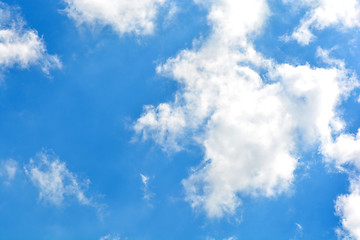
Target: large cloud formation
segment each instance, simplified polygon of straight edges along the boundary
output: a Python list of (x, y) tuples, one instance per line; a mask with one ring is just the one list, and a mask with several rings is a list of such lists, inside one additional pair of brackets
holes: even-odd
[[(203, 208), (210, 217), (220, 217), (227, 213), (233, 213), (241, 203), (240, 195), (263, 196), (274, 196), (282, 193), (291, 187), (300, 154), (298, 144), (320, 144), (320, 150), (328, 162), (340, 162), (344, 154), (337, 147), (343, 139), (352, 138), (344, 133), (345, 123), (336, 109), (359, 84), (354, 74), (346, 69), (342, 61), (330, 58), (328, 51), (318, 48), (317, 56), (328, 66), (323, 68), (306, 65), (297, 66), (277, 63), (273, 60), (262, 57), (252, 46), (251, 39), (260, 32), (270, 12), (266, 0), (250, 1), (213, 0), (209, 1), (195, 0), (209, 10), (208, 20), (212, 27), (212, 33), (204, 42), (190, 50), (184, 50), (164, 64), (158, 67), (158, 72), (179, 82), (181, 86), (173, 102), (163, 103), (158, 106), (146, 106), (143, 114), (134, 125), (135, 131), (146, 139), (151, 137), (166, 150), (181, 150), (190, 138), (202, 146), (205, 152), (204, 161), (183, 182), (186, 192), (186, 198), (194, 208)], [(338, 200), (339, 213), (346, 217), (346, 213), (341, 210), (344, 201)], [(354, 153), (349, 153), (345, 160), (350, 162)], [(334, 142), (333, 135), (339, 136)]]
[(10, 7), (4, 3), (0, 2), (0, 69), (2, 70), (16, 66), (23, 68), (27, 68), (32, 65), (39, 65), (46, 74), (49, 74), (50, 69), (55, 68), (61, 68), (61, 63), (59, 59), (56, 55), (48, 55), (44, 41), (38, 34), (36, 30), (27, 28), (25, 22), (18, 13), (18, 10)]
[(167, 0), (124, 0), (120, 1), (116, 0), (63, 0), (67, 5), (66, 11), (69, 17), (73, 18), (78, 24), (98, 25), (105, 26), (110, 26), (121, 35), (127, 33), (133, 33), (137, 35), (150, 34), (154, 31), (154, 23), (160, 6), (164, 5)]

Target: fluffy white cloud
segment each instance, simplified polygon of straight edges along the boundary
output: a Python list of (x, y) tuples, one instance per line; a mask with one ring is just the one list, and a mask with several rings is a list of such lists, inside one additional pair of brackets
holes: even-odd
[(336, 202), (336, 211), (341, 220), (342, 229), (338, 229), (339, 236), (344, 239), (360, 239), (360, 162), (360, 128), (356, 135), (343, 133), (338, 136), (335, 141), (324, 144), (322, 151), (328, 162), (333, 163), (341, 170), (347, 172), (350, 176), (351, 185), (349, 194), (339, 196)]
[(343, 62), (329, 58), (329, 52), (319, 49), (318, 55), (330, 67), (321, 69), (307, 65), (295, 66), (288, 64), (278, 64), (271, 60), (265, 59), (254, 50), (250, 42), (251, 37), (259, 32), (269, 13), (266, 1), (236, 1), (220, 0), (206, 1), (196, 0), (209, 9), (208, 19), (213, 28), (212, 33), (206, 41), (192, 50), (184, 50), (158, 68), (158, 72), (177, 80), (182, 87), (177, 93), (174, 102), (162, 103), (158, 107), (150, 106), (145, 107), (143, 115), (135, 123), (134, 129), (145, 138), (151, 137), (166, 149), (181, 150), (190, 138), (202, 146), (205, 154), (204, 160), (183, 183), (186, 193), (186, 198), (192, 206), (204, 209), (210, 217), (220, 217), (227, 213), (233, 213), (241, 203), (240, 195), (262, 196), (274, 196), (284, 192), (291, 186), (298, 159), (297, 146), (301, 138), (310, 144), (319, 142), (324, 145), (332, 142), (332, 134), (342, 132), (344, 124), (336, 110), (338, 106), (358, 84), (356, 78), (345, 69)]
[(343, 130), (345, 124), (341, 119), (335, 108), (347, 97), (350, 91), (359, 86), (357, 79), (345, 69), (333, 66), (330, 68), (317, 68), (307, 65), (294, 67), (288, 64), (277, 65), (275, 70), (270, 73), (272, 78), (280, 80), (284, 88), (286, 97), (287, 112), (292, 116), (292, 121), (300, 131), (300, 135), (309, 143), (319, 142), (325, 144), (332, 142), (332, 134)]
[[(235, 56), (229, 51), (228, 57), (235, 59), (227, 59), (226, 55), (221, 55), (223, 62), (217, 63), (220, 59), (216, 56), (212, 59), (208, 58), (205, 62), (208, 66), (200, 65), (194, 65), (194, 70), (202, 77), (198, 78), (191, 76), (186, 78), (193, 84), (198, 86), (183, 94), (192, 96), (189, 100), (185, 100), (187, 104), (183, 107), (187, 113), (186, 123), (198, 118), (193, 112), (204, 113), (201, 117), (202, 123), (199, 127), (204, 131), (199, 140), (205, 148), (205, 160), (204, 165), (201, 169), (196, 171), (183, 183), (187, 192), (187, 198), (194, 207), (199, 206), (203, 207), (210, 216), (220, 216), (225, 212), (233, 212), (240, 203), (237, 193), (272, 196), (282, 192), (288, 188), (293, 178), (293, 172), (296, 166), (297, 160), (291, 153), (293, 149), (292, 138), (292, 123), (284, 110), (281, 97), (281, 86), (277, 84), (264, 84), (260, 76), (249, 67), (239, 66)], [(219, 67), (213, 72), (215, 66)], [(186, 58), (181, 60), (187, 62)]]
[(30, 159), (30, 163), (24, 168), (26, 174), (32, 182), (39, 190), (39, 196), (41, 200), (58, 206), (61, 205), (66, 197), (75, 197), (81, 205), (94, 205), (89, 198), (85, 196), (85, 190), (89, 183), (89, 179), (83, 182), (79, 182), (76, 176), (68, 170), (65, 163), (60, 161), (58, 157), (41, 152), (37, 154), (36, 159)]
[(340, 27), (342, 31), (342, 29), (348, 29), (356, 27), (360, 27), (360, 4), (359, 0), (299, 0), (284, 0), (284, 2), (289, 2), (293, 4), (301, 5), (309, 8), (309, 9), (304, 18), (302, 18), (300, 25), (296, 28), (292, 34), (288, 39), (292, 39), (297, 40), (299, 44), (306, 45), (310, 43), (315, 37), (312, 31), (314, 29), (321, 30), (328, 27)]
[(328, 161), (333, 160), (339, 168), (350, 165), (354, 166), (360, 170), (360, 130), (359, 128), (357, 135), (347, 134), (342, 134), (338, 136), (335, 142), (331, 142), (323, 146), (323, 152), (326, 157), (328, 157)]
[(343, 195), (339, 196), (336, 202), (336, 212), (341, 218), (342, 229), (338, 229), (338, 233), (341, 238), (346, 239), (360, 239), (360, 203), (359, 205), (360, 199), (360, 183), (359, 179), (351, 180), (350, 194)]
[[(341, 222), (343, 229), (338, 229), (339, 236), (344, 239), (360, 239), (360, 208), (357, 207), (360, 196), (360, 181), (355, 179), (359, 179), (360, 175), (360, 128), (356, 134), (352, 134), (341, 131), (345, 124), (339, 120), (338, 115), (331, 118), (337, 121), (330, 123), (332, 127), (328, 129), (323, 128), (321, 139), (321, 144), (320, 151), (323, 155), (326, 162), (331, 164), (341, 171), (349, 174), (351, 183), (350, 194), (339, 196), (335, 206), (337, 213), (341, 218)], [(345, 64), (339, 60), (331, 59), (328, 52), (320, 49), (317, 54), (327, 63), (342, 69), (344, 69)], [(352, 87), (358, 87), (359, 85), (355, 78), (349, 76), (349, 79), (341, 84), (345, 95), (350, 91)], [(327, 90), (331, 87), (326, 88), (324, 85), (321, 89)], [(323, 100), (330, 99), (330, 97), (327, 97)], [(334, 139), (332, 134), (336, 136)], [(329, 91), (327, 94), (331, 94)]]
[(162, 6), (167, 0), (121, 0), (123, 1), (115, 0), (63, 0), (67, 5), (66, 11), (69, 17), (73, 18), (78, 24), (100, 25), (104, 26), (108, 25), (121, 35), (125, 33), (133, 33), (139, 35), (152, 33), (154, 29), (154, 24), (160, 6)]
[(220, 38), (228, 44), (239, 44), (239, 41), (244, 41), (248, 35), (258, 31), (262, 26), (266, 18), (270, 13), (266, 0), (251, 1), (251, 2), (227, 0), (194, 0), (195, 3), (203, 5), (209, 10), (208, 19), (213, 28), (214, 33), (212, 37)]
[(12, 9), (4, 3), (0, 2), (0, 68), (3, 70), (12, 67), (17, 66), (21, 68), (27, 68), (32, 65), (39, 65), (46, 74), (49, 74), (50, 69), (55, 68), (61, 68), (61, 63), (57, 56), (48, 54), (46, 48), (44, 41), (38, 34), (36, 30), (27, 28), (25, 22), (18, 14), (16, 9)]
[(10, 160), (2, 161), (0, 164), (0, 176), (6, 178), (5, 183), (9, 183), (14, 179), (16, 174), (18, 170), (18, 164), (15, 160), (9, 159)]

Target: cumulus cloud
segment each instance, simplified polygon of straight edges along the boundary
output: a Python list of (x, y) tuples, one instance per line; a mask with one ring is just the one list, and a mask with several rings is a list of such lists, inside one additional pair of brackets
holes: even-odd
[(115, 31), (122, 35), (126, 33), (133, 33), (137, 35), (149, 34), (153, 33), (157, 14), (158, 14), (159, 8), (165, 4), (166, 0), (124, 0), (120, 1), (116, 0), (63, 0), (67, 5), (66, 11), (68, 16), (74, 19), (79, 25), (82, 24), (107, 26), (111, 26)]
[(85, 196), (85, 191), (90, 181), (88, 180), (79, 182), (77, 176), (68, 170), (66, 164), (60, 161), (60, 159), (56, 156), (42, 152), (37, 154), (36, 158), (30, 159), (30, 163), (24, 167), (25, 173), (39, 190), (39, 199), (54, 205), (59, 206), (63, 204), (65, 198), (74, 197), (81, 205), (93, 205), (92, 200)]
[(337, 231), (340, 237), (344, 239), (360, 239), (360, 203), (359, 205), (360, 199), (360, 179), (356, 179), (351, 181), (350, 193), (348, 194), (339, 196), (336, 202), (336, 211), (337, 215), (341, 217), (341, 222), (342, 228), (339, 228)]
[(328, 143), (323, 146), (323, 152), (326, 157), (328, 157), (328, 161), (335, 161), (336, 165), (340, 168), (344, 166), (350, 166), (348, 165), (355, 166), (360, 172), (360, 128), (355, 136), (355, 134), (342, 134), (338, 136), (335, 142)]
[(57, 56), (48, 54), (43, 38), (39, 36), (36, 30), (27, 27), (25, 22), (18, 13), (18, 10), (10, 7), (4, 3), (0, 2), (0, 66), (1, 70), (17, 66), (21, 68), (27, 68), (33, 65), (37, 65), (40, 66), (44, 73), (49, 74), (49, 71), (54, 68), (61, 68), (61, 62)]
[(271, 72), (271, 76), (280, 80), (286, 92), (288, 108), (287, 112), (294, 116), (293, 121), (297, 127), (301, 130), (300, 134), (309, 142), (320, 141), (323, 145), (332, 142), (332, 134), (343, 130), (345, 125), (336, 109), (343, 99), (347, 98), (350, 92), (360, 85), (353, 74), (345, 69), (336, 67), (326, 68), (318, 68), (307, 65), (294, 67), (288, 64), (283, 64), (276, 67), (275, 71)]
[(5, 183), (8, 184), (14, 179), (16, 174), (18, 171), (18, 164), (15, 160), (9, 159), (10, 160), (1, 161), (0, 166), (0, 176), (4, 178), (5, 178)]
[(360, 4), (359, 0), (308, 0), (283, 0), (289, 3), (303, 6), (309, 8), (306, 14), (301, 20), (300, 24), (294, 31), (291, 36), (287, 37), (289, 39), (293, 39), (297, 41), (300, 45), (306, 45), (310, 43), (315, 37), (311, 30), (321, 30), (328, 27), (339, 27), (342, 29), (349, 29), (357, 27), (360, 27)]
[(181, 150), (191, 138), (193, 142), (200, 144), (204, 150), (204, 160), (199, 166), (193, 169), (189, 177), (183, 180), (187, 200), (191, 203), (192, 207), (204, 209), (209, 217), (220, 217), (227, 213), (233, 213), (241, 203), (241, 195), (274, 197), (288, 190), (292, 183), (300, 154), (297, 147), (302, 139), (311, 144), (319, 143), (324, 145), (333, 143), (332, 135), (343, 131), (345, 125), (336, 109), (341, 103), (358, 84), (356, 77), (346, 69), (341, 61), (329, 57), (330, 52), (319, 48), (317, 55), (328, 65), (327, 69), (307, 65), (295, 66), (288, 64), (279, 64), (272, 60), (266, 59), (255, 51), (251, 43), (252, 36), (259, 33), (269, 14), (267, 2), (263, 0), (249, 2), (244, 0), (239, 1), (221, 0), (208, 1), (196, 0), (209, 10), (208, 18), (212, 28), (212, 33), (204, 42), (190, 50), (184, 50), (157, 68), (158, 73), (170, 77), (179, 82), (181, 88), (177, 93), (173, 102), (163, 103), (158, 106), (145, 106), (143, 114), (134, 125), (135, 131), (146, 139), (151, 137), (166, 150)]
[(339, 236), (344, 239), (360, 239), (360, 204), (359, 206), (360, 198), (360, 128), (357, 134), (348, 134), (344, 133), (339, 135), (336, 140), (323, 145), (322, 151), (326, 158), (327, 162), (335, 164), (337, 168), (349, 174), (350, 180), (350, 194), (340, 195), (337, 200), (335, 206), (337, 215), (341, 218), (341, 226), (343, 227), (337, 230)]

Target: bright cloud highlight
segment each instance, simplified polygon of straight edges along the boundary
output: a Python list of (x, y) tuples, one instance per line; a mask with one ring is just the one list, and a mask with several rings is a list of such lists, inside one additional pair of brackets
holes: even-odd
[(159, 9), (167, 0), (136, 0), (138, 1), (126, 0), (121, 1), (115, 0), (63, 0), (67, 5), (66, 11), (69, 17), (73, 18), (78, 24), (98, 25), (105, 26), (110, 26), (121, 35), (128, 33), (133, 33), (137, 35), (144, 35), (153, 33), (157, 14)]

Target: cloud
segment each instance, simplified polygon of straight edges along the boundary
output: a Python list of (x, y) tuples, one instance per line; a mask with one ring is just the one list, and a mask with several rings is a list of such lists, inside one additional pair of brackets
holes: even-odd
[(360, 203), (359, 205), (360, 199), (360, 179), (356, 179), (351, 181), (350, 193), (345, 195), (338, 196), (336, 203), (336, 207), (335, 205), (337, 215), (341, 217), (341, 222), (342, 228), (337, 229), (339, 236), (344, 239), (360, 239)]
[(360, 128), (356, 135), (350, 134), (342, 134), (338, 136), (335, 142), (328, 143), (323, 146), (323, 151), (324, 155), (328, 158), (328, 161), (335, 161), (337, 167), (341, 169), (346, 166), (355, 166), (360, 172)]
[(43, 152), (37, 154), (35, 159), (30, 159), (30, 163), (24, 167), (25, 173), (39, 190), (39, 199), (57, 206), (61, 206), (66, 198), (74, 197), (82, 205), (93, 206), (92, 200), (85, 196), (85, 191), (90, 181), (88, 180), (79, 182), (77, 176), (68, 170), (65, 163), (60, 161), (59, 157)]
[(18, 171), (18, 164), (15, 160), (9, 159), (10, 160), (1, 161), (0, 166), (0, 177), (4, 177), (6, 179), (4, 183), (8, 184), (14, 179), (16, 174)]
[(331, 142), (324, 145), (322, 151), (326, 158), (327, 162), (335, 164), (338, 169), (349, 174), (350, 182), (350, 194), (340, 195), (337, 199), (335, 207), (337, 215), (341, 218), (341, 224), (342, 228), (337, 228), (338, 236), (344, 239), (360, 239), (360, 204), (359, 206), (360, 198), (360, 128), (357, 134), (346, 134), (344, 133), (339, 135), (334, 142)]
[(44, 73), (49, 74), (50, 69), (61, 68), (61, 63), (59, 59), (56, 55), (48, 55), (44, 41), (38, 34), (36, 30), (27, 27), (25, 22), (18, 13), (18, 9), (12, 8), (4, 3), (0, 2), (0, 67), (3, 72), (6, 68), (11, 68), (15, 66), (19, 67), (23, 69), (35, 65), (40, 66)]
[(286, 97), (287, 111), (292, 116), (292, 120), (296, 127), (299, 128), (301, 137), (310, 143), (319, 142), (324, 145), (328, 144), (332, 142), (332, 134), (344, 130), (345, 124), (337, 111), (337, 107), (341, 104), (342, 100), (346, 99), (351, 91), (358, 87), (359, 83), (353, 74), (345, 69), (332, 66), (329, 68), (318, 68), (307, 65), (301, 66), (294, 66), (287, 64), (282, 64), (277, 66), (275, 70), (270, 73), (271, 77), (280, 81), (284, 88)]
[(149, 177), (146, 176), (142, 174), (140, 174), (142, 181), (145, 187), (146, 186), (148, 185)]
[(290, 0), (282, 0), (285, 2), (298, 5), (309, 8), (309, 9), (305, 15), (301, 20), (300, 24), (294, 31), (291, 36), (288, 36), (287, 39), (293, 39), (297, 41), (300, 45), (306, 45), (310, 43), (315, 37), (311, 30), (315, 29), (318, 30), (322, 30), (328, 27), (340, 27), (340, 29), (349, 29), (357, 27), (360, 27), (360, 2), (357, 0), (344, 0), (340, 1), (336, 0)]
[[(213, 27), (213, 33), (199, 50), (184, 50), (177, 56), (158, 68), (158, 72), (172, 77), (184, 87), (177, 94), (174, 102), (161, 104), (157, 107), (149, 106), (145, 108), (145, 112), (135, 125), (135, 130), (146, 138), (150, 136), (166, 148), (181, 149), (177, 143), (190, 134), (205, 148), (205, 161), (183, 182), (186, 192), (186, 198), (193, 207), (202, 207), (210, 217), (219, 217), (226, 213), (233, 213), (241, 202), (236, 193), (272, 196), (282, 192), (290, 186), (297, 161), (290, 153), (293, 149), (292, 144), (283, 144), (290, 141), (291, 131), (291, 122), (282, 117), (284, 113), (278, 93), (282, 92), (279, 85), (265, 85), (258, 73), (248, 66), (239, 66), (239, 62), (250, 62), (254, 65), (262, 60), (247, 42), (247, 36), (256, 33), (268, 14), (268, 7), (265, 1), (247, 2), (249, 1), (211, 1), (213, 2), (197, 1), (210, 9), (208, 17)], [(237, 52), (236, 47), (242, 50)]]
[(301, 224), (297, 223), (295, 223), (296, 229), (296, 230), (293, 237), (289, 239), (291, 240), (302, 239), (303, 237), (303, 226)]
[(68, 16), (76, 21), (78, 25), (85, 24), (90, 25), (111, 26), (113, 30), (122, 35), (126, 33), (133, 33), (137, 35), (144, 35), (153, 33), (156, 19), (159, 9), (159, 7), (163, 6), (166, 0), (144, 0), (138, 1), (124, 0), (120, 1), (116, 0), (63, 0), (67, 4), (66, 11)]
[(143, 184), (143, 198), (146, 200), (150, 200), (153, 195), (153, 194), (149, 189), (149, 182), (150, 178), (149, 177), (142, 174), (140, 174), (141, 179)]
[(118, 234), (108, 234), (108, 235), (101, 237), (100, 240), (120, 240), (120, 238)]
[[(231, 237), (222, 239), (225, 240), (234, 240), (238, 239), (234, 236)], [(211, 237), (207, 237), (206, 240), (216, 240), (216, 239)]]
[(197, 167), (192, 169), (190, 176), (182, 182), (185, 189), (186, 199), (193, 208), (203, 209), (209, 217), (221, 217), (225, 214), (233, 214), (241, 203), (241, 195), (273, 197), (285, 192), (291, 187), (300, 155), (299, 146), (305, 143), (325, 145), (333, 142), (332, 135), (343, 131), (345, 124), (342, 120), (337, 108), (353, 89), (359, 85), (355, 75), (346, 69), (341, 61), (329, 57), (330, 51), (319, 49), (317, 55), (329, 66), (325, 68), (314, 67), (307, 64), (298, 66), (287, 64), (279, 64), (270, 59), (266, 59), (254, 50), (251, 41), (253, 36), (260, 33), (269, 13), (267, 1), (231, 1), (227, 0), (207, 1), (197, 0), (196, 2), (206, 7), (209, 11), (208, 19), (213, 31), (207, 39), (190, 50), (184, 50), (157, 68), (158, 73), (174, 79), (182, 86), (176, 94), (174, 101), (156, 106), (145, 106), (143, 115), (135, 122), (134, 130), (145, 139), (151, 137), (167, 151), (180, 151), (191, 141), (201, 146), (204, 150), (204, 161)]

